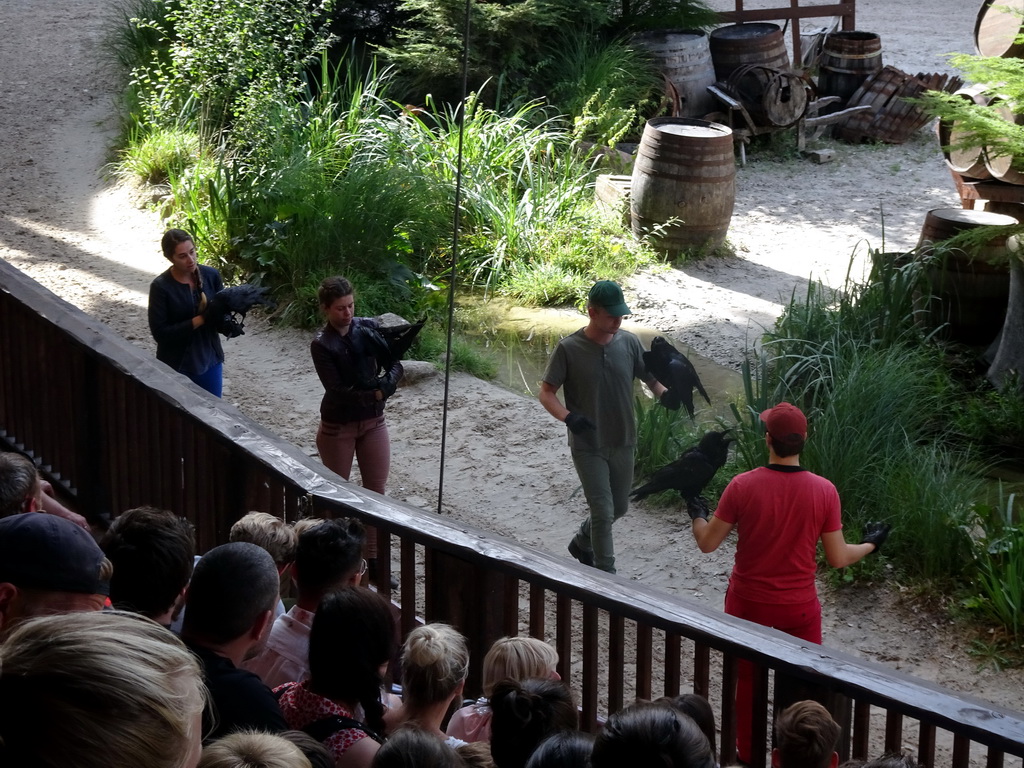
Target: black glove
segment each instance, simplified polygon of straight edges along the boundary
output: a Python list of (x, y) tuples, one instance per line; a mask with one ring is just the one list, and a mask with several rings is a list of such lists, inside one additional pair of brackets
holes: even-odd
[(570, 412), (565, 418), (565, 422), (569, 429), (575, 434), (580, 434), (588, 430), (593, 430), (597, 427), (587, 417), (581, 414)]
[(678, 410), (681, 404), (681, 400), (677, 391), (669, 387), (662, 395), (659, 400), (660, 404), (670, 410)]
[(236, 321), (229, 315), (222, 317), (217, 330), (228, 339), (232, 339), (245, 334), (243, 324)]
[(207, 305), (202, 314), (205, 323), (209, 323), (219, 328), (222, 320), (229, 311), (225, 297), (218, 293), (208, 300)]
[(711, 514), (706, 500), (702, 497), (695, 497), (691, 498), (684, 498), (688, 513), (692, 521), (698, 518), (702, 518), (707, 521)]
[(377, 386), (383, 394), (385, 400), (395, 393), (399, 381), (402, 376), (403, 371), (400, 365), (394, 364), (391, 369), (381, 376), (377, 378)]
[(869, 543), (875, 545), (874, 552), (878, 552), (882, 545), (886, 540), (891, 529), (891, 525), (886, 523), (878, 522), (870, 522), (864, 525), (863, 537), (860, 543)]

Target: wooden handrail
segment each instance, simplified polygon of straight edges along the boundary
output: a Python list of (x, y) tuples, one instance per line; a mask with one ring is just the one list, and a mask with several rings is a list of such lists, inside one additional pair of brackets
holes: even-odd
[[(467, 691), (479, 690), (481, 660), (489, 644), (501, 634), (518, 634), (523, 628), (552, 640), (560, 654), (559, 672), (577, 693), (588, 729), (635, 696), (647, 698), (688, 688), (719, 702), (723, 765), (732, 760), (735, 714), (729, 688), (738, 659), (756, 664), (755, 719), (770, 735), (770, 695), (777, 703), (785, 690), (808, 685), (827, 694), (844, 729), (841, 755), (860, 757), (917, 737), (922, 761), (931, 766), (940, 747), (953, 768), (981, 759), (970, 747), (985, 747), (987, 765), (1004, 765), (1004, 755), (1024, 757), (1024, 715), (848, 655), (725, 615), (698, 602), (583, 566), (349, 484), (228, 404), (206, 394), (103, 326), (0, 260), (0, 441), (31, 454), (85, 513), (113, 512), (146, 502), (177, 511), (194, 522), (201, 551), (226, 540), (231, 523), (249, 509), (265, 509), (292, 521), (305, 514), (354, 515), (377, 526), (383, 560), (397, 541), (401, 573), (402, 627), (408, 631), (417, 616), (454, 623), (469, 639), (473, 663)], [(751, 758), (757, 768), (766, 765), (767, 744)], [(884, 727), (872, 723), (872, 706), (885, 713)], [(918, 721), (918, 735), (905, 736), (911, 720)]]

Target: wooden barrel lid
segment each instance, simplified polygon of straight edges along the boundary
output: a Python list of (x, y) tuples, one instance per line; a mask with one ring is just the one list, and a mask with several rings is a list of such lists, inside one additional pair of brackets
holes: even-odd
[(1017, 45), (1016, 38), (1021, 33), (1024, 22), (1024, 0), (984, 0), (979, 11), (975, 27), (975, 39), (976, 49), (979, 55), (989, 57), (1020, 57), (1024, 52), (1024, 46)]
[(728, 39), (733, 40), (752, 39), (772, 35), (777, 33), (781, 34), (781, 26), (771, 23), (745, 23), (719, 27), (711, 32), (711, 39), (716, 40)]

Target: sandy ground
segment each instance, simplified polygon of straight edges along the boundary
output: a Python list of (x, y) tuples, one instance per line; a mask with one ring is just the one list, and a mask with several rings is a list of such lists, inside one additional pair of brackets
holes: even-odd
[[(147, 350), (153, 349), (144, 317), (148, 283), (167, 266), (157, 247), (162, 227), (155, 216), (137, 209), (124, 191), (104, 184), (99, 173), (116, 129), (111, 100), (112, 79), (100, 62), (105, 18), (113, 11), (112, 0), (5, 0), (0, 5), (0, 80), (5, 98), (0, 101), (0, 256)], [(747, 344), (778, 315), (782, 303), (811, 276), (837, 286), (848, 272), (851, 253), (870, 244), (893, 249), (914, 245), (927, 209), (959, 203), (931, 132), (923, 131), (902, 147), (833, 145), (837, 159), (827, 165), (756, 158), (738, 173), (736, 210), (729, 236), (737, 255), (638, 276), (628, 287), (636, 323), (674, 335), (680, 344), (734, 371)], [(460, 374), (452, 377), (444, 513), (568, 558), (564, 546), (585, 510), (565, 444), (564, 426), (550, 419), (536, 401)], [(967, 651), (971, 639), (932, 603), (923, 604), (903, 586), (887, 583), (824, 591), (826, 643), (1014, 709), (1024, 709), (1024, 672), (982, 669)], [(321, 388), (308, 361), (308, 333), (270, 327), (253, 319), (244, 337), (227, 343), (225, 399), (312, 454)], [(721, 606), (732, 552), (730, 544), (711, 557), (699, 554), (678, 511), (637, 507), (615, 527), (619, 575)], [(860, 0), (857, 28), (881, 33), (886, 62), (913, 72), (946, 70), (945, 53), (971, 50), (976, 5), (958, 0), (935, 0), (927, 5)], [(394, 457), (390, 492), (394, 497), (432, 510), (436, 507), (443, 380), (428, 372), (410, 378), (388, 406)]]

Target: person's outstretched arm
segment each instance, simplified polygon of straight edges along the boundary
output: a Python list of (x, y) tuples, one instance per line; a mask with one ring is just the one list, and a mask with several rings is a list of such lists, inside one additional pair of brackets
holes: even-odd
[(716, 550), (732, 530), (733, 525), (713, 515), (709, 519), (698, 515), (692, 518), (692, 534), (700, 550), (704, 553), (709, 553)]
[[(843, 568), (854, 564), (866, 556), (876, 551), (884, 540), (884, 534), (879, 541), (865, 539), (861, 544), (851, 544), (845, 541), (842, 530), (837, 530), (821, 534), (821, 539), (824, 549), (827, 562), (834, 568)], [(886, 527), (885, 534), (889, 531)]]

